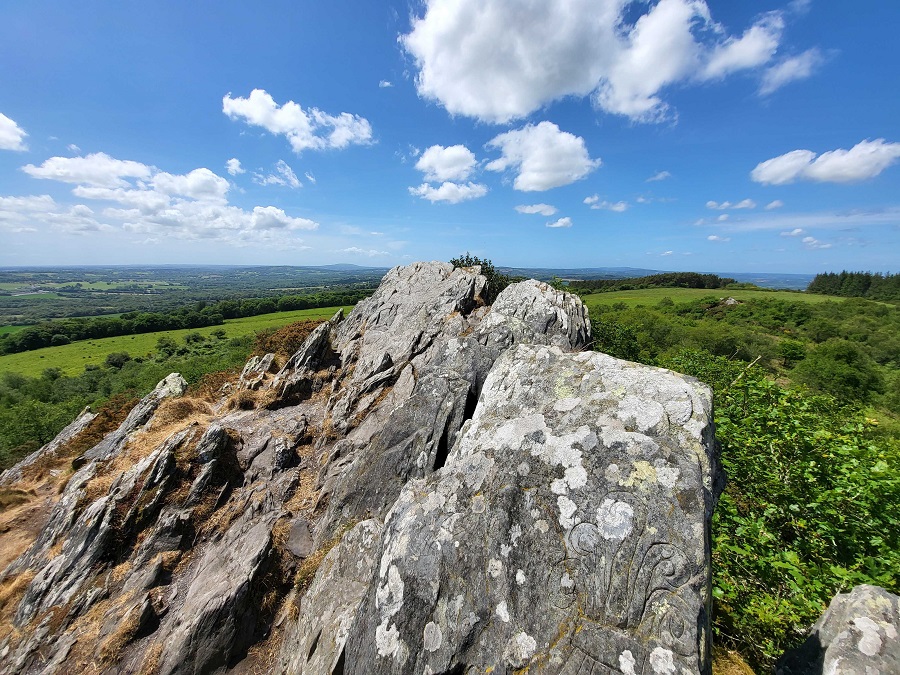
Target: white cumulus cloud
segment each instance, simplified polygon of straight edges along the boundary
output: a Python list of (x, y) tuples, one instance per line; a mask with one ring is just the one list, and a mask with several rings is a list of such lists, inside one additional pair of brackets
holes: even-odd
[(789, 231), (784, 231), (780, 233), (780, 236), (787, 237), (796, 237), (805, 234), (805, 230), (801, 228), (795, 228)]
[(265, 175), (256, 172), (253, 177), (254, 182), (260, 185), (277, 185), (296, 189), (302, 187), (302, 183), (296, 175), (292, 168), (283, 160), (279, 160), (275, 165), (275, 172)]
[(557, 125), (544, 121), (536, 125), (530, 125), (498, 135), (486, 145), (490, 148), (498, 148), (501, 152), (501, 157), (488, 163), (485, 168), (492, 171), (515, 170), (514, 189), (522, 191), (542, 191), (572, 183), (585, 177), (601, 164), (599, 159), (591, 159), (586, 148), (584, 139), (567, 132), (561, 131)]
[(282, 209), (272, 206), (255, 206), (249, 210), (228, 204), (229, 181), (206, 168), (197, 168), (185, 174), (173, 174), (133, 161), (116, 159), (101, 153), (85, 157), (72, 158), (52, 157), (38, 167), (28, 165), (22, 169), (33, 177), (75, 184), (71, 193), (80, 199), (114, 204), (101, 209), (82, 204), (69, 207), (58, 204), (48, 196), (25, 198), (0, 198), (0, 225), (9, 222), (13, 227), (39, 229), (48, 225), (69, 234), (82, 234), (119, 228), (128, 232), (143, 234), (148, 241), (162, 236), (188, 240), (211, 239), (240, 246), (255, 242), (269, 242), (297, 249), (301, 241), (292, 232), (299, 230), (315, 230), (319, 226), (315, 221), (289, 215)]
[(672, 177), (672, 174), (668, 171), (663, 170), (656, 173), (645, 181), (648, 182), (652, 182), (661, 181)]
[(603, 199), (602, 201), (591, 203), (590, 208), (596, 210), (607, 210), (620, 213), (625, 212), (629, 207), (628, 203), (623, 201), (615, 202), (611, 202)]
[(516, 211), (523, 214), (539, 214), (545, 216), (551, 216), (556, 214), (557, 210), (554, 206), (542, 203), (531, 205), (519, 205), (515, 207)]
[(15, 121), (0, 112), (0, 149), (4, 150), (21, 151), (26, 151), (27, 147), (24, 142), (27, 134)]
[(806, 248), (811, 249), (827, 249), (832, 247), (832, 243), (825, 243), (818, 240), (811, 236), (807, 236), (802, 239), (802, 242)]
[(471, 174), (476, 164), (475, 155), (463, 145), (457, 145), (446, 147), (434, 145), (422, 152), (414, 168), (424, 173), (426, 181), (442, 182), (447, 181), (465, 181)]
[(230, 175), (234, 176), (245, 173), (245, 169), (242, 168), (240, 160), (236, 158), (232, 158), (227, 161), (225, 166), (227, 171)]
[(447, 181), (436, 187), (425, 183), (417, 187), (409, 187), (409, 193), (432, 202), (440, 202), (457, 203), (482, 197), (487, 194), (487, 186), (470, 182), (465, 184), (460, 184)]
[(882, 139), (862, 141), (849, 150), (840, 149), (823, 153), (817, 156), (815, 152), (808, 150), (795, 150), (760, 163), (751, 171), (751, 178), (757, 183), (779, 185), (791, 183), (799, 179), (821, 182), (846, 183), (862, 181), (876, 176), (900, 159), (900, 143), (889, 143)]
[(813, 74), (815, 70), (826, 61), (820, 49), (814, 48), (793, 57), (786, 58), (777, 64), (767, 69), (764, 74), (760, 86), (759, 93), (764, 96), (768, 95), (785, 85), (791, 82), (808, 78)]
[(546, 223), (546, 227), (551, 228), (568, 228), (572, 226), (572, 221), (570, 217), (563, 217), (554, 221)]
[(394, 86), (390, 81), (385, 80), (381, 80), (380, 82), (379, 80), (379, 88), (390, 88)]
[(248, 124), (261, 127), (273, 134), (286, 136), (293, 150), (298, 154), (306, 150), (340, 149), (352, 144), (369, 144), (373, 138), (371, 124), (361, 116), (344, 112), (334, 116), (315, 108), (304, 109), (292, 100), (279, 106), (265, 90), (255, 88), (247, 98), (232, 98), (229, 93), (223, 99), (223, 111), (229, 118), (242, 120)]
[(716, 235), (709, 235), (707, 238), (708, 241), (715, 242), (729, 242), (731, 239), (728, 237), (723, 237)]
[(53, 157), (46, 160), (39, 166), (28, 164), (21, 169), (34, 178), (47, 179), (70, 183), (114, 188), (128, 186), (127, 178), (145, 179), (150, 177), (152, 168), (141, 163), (129, 160), (117, 160), (101, 152), (81, 157)]
[(780, 200), (774, 200), (765, 206), (765, 210), (772, 210), (780, 208), (784, 206), (784, 202)]
[(498, 123), (525, 117), (551, 101), (568, 96), (591, 96), (595, 104), (605, 111), (649, 122), (667, 117), (667, 106), (661, 95), (666, 88), (679, 83), (719, 79), (737, 71), (764, 67), (772, 58), (781, 43), (785, 17), (778, 11), (762, 15), (738, 37), (713, 20), (705, 0), (660, 0), (655, 3), (637, 3), (624, 0), (555, 0), (551, 2), (523, 2), (519, 0), (424, 0), (424, 14), (414, 16), (410, 32), (400, 37), (401, 46), (412, 56), (417, 71), (416, 86), (421, 97), (440, 102), (449, 112)]

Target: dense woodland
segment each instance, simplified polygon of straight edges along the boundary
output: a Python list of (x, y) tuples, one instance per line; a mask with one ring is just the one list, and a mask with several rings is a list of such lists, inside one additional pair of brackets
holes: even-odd
[[(713, 579), (715, 640), (739, 651), (759, 672), (768, 672), (776, 656), (799, 643), (835, 593), (870, 582), (900, 593), (900, 515), (886, 506), (900, 503), (900, 306), (853, 297), (815, 303), (768, 296), (733, 304), (722, 301), (719, 293), (696, 301), (678, 302), (668, 299), (635, 308), (590, 294), (595, 349), (618, 357), (669, 368), (695, 376), (714, 388), (717, 435), (728, 480), (713, 521)], [(113, 410), (128, 405), (171, 371), (180, 371), (194, 387), (216, 387), (227, 372), (235, 373), (253, 350), (291, 352), (309, 327), (289, 327), (273, 335), (231, 340), (192, 333), (179, 343), (161, 337), (154, 355), (140, 359), (119, 353), (71, 378), (49, 369), (35, 379), (4, 372), (0, 377), (0, 467), (5, 467), (49, 440), (86, 405)], [(491, 280), (491, 297), (511, 280), (490, 263), (467, 254), (452, 261), (459, 266), (480, 264)], [(215, 306), (220, 316), (241, 311), (244, 302), (233, 300), (182, 309), (184, 316)], [(729, 280), (698, 280), (687, 274), (682, 283), (721, 283)]]
[(636, 278), (581, 280), (571, 282), (572, 290), (581, 294), (593, 292), (603, 292), (652, 288), (683, 288), (706, 289), (719, 289), (735, 283), (735, 278), (723, 278), (713, 274), (704, 274), (689, 272), (674, 272), (657, 274)]
[(843, 271), (839, 273), (823, 273), (816, 276), (807, 288), (807, 292), (846, 297), (858, 297), (881, 301), (894, 302), (900, 302), (900, 274), (885, 274), (865, 272), (851, 272)]

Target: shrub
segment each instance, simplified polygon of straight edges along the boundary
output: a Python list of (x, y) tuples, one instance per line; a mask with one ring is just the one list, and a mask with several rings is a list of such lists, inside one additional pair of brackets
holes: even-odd
[(480, 266), (482, 275), (487, 278), (487, 286), (483, 298), (487, 304), (491, 304), (496, 298), (502, 290), (509, 286), (512, 280), (509, 276), (499, 273), (489, 259), (481, 259), (466, 252), (465, 254), (456, 258), (452, 258), (449, 262), (456, 268), (465, 268), (469, 267)]

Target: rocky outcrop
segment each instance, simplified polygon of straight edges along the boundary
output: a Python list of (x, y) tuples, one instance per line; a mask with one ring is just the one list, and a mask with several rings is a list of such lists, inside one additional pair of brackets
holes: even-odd
[(276, 673), (346, 673), (582, 672), (709, 673), (709, 522), (719, 487), (708, 388), (681, 376), (583, 351), (591, 343), (588, 315), (578, 298), (533, 280), (509, 286), (488, 307), (483, 300), (486, 281), (477, 268), (455, 269), (446, 263), (419, 263), (391, 270), (377, 291), (345, 317), (340, 313), (320, 325), (282, 366), (272, 354), (253, 359), (217, 402), (183, 398), (184, 382), (173, 374), (135, 408), (122, 426), (80, 457), (43, 531), (4, 573), (13, 592), (5, 610), (14, 628), (0, 633), (0, 673), (59, 673), (88, 668), (111, 673), (208, 673), (272, 664)]
[(900, 672), (900, 598), (876, 586), (860, 585), (848, 593), (835, 596), (825, 613), (812, 628), (806, 642), (796, 650), (786, 653), (776, 665), (776, 675), (821, 675), (835, 673), (843, 675), (886, 675)]

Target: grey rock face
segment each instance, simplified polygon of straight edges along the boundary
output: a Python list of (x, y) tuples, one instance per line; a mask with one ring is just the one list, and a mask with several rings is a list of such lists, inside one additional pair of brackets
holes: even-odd
[(535, 672), (572, 673), (598, 672), (651, 673), (709, 672), (709, 524), (716, 497), (713, 491), (715, 465), (709, 389), (670, 372), (632, 364), (597, 353), (565, 354), (555, 347), (521, 345), (501, 356), (489, 375), (473, 419), (467, 423), (444, 468), (426, 479), (408, 482), (386, 520), (378, 569), (346, 646), (346, 673), (359, 673), (483, 672), (508, 673), (527, 666)]
[(812, 628), (808, 639), (799, 649), (785, 653), (776, 666), (776, 674), (781, 675), (887, 675), (900, 672), (900, 598), (879, 587), (860, 584), (849, 593), (836, 595), (820, 619)]
[(297, 620), (288, 629), (282, 646), (278, 671), (287, 675), (316, 675), (320, 673), (335, 673), (339, 662), (344, 658), (344, 647), (358, 608), (369, 586), (380, 540), (381, 526), (376, 520), (361, 521), (344, 536), (341, 541), (324, 559), (310, 587), (303, 598)]

